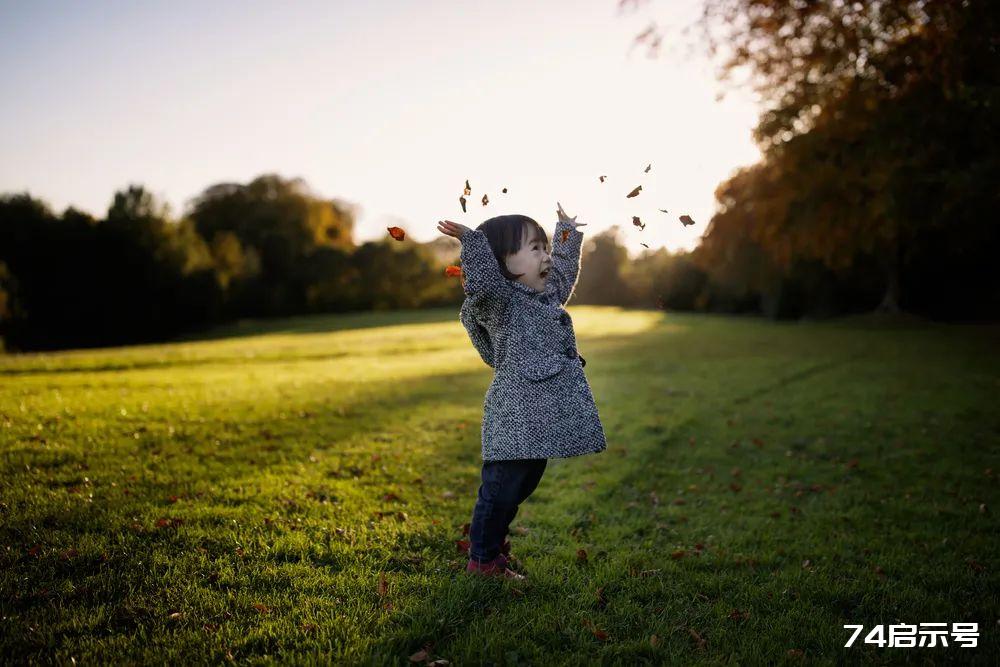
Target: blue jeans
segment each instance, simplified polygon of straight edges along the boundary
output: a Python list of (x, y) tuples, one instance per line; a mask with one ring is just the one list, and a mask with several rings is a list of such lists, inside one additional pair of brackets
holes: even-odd
[(483, 462), (481, 481), (470, 527), (470, 557), (480, 563), (491, 561), (498, 556), (512, 520), (516, 517), (520, 504), (530, 496), (537, 486), (547, 464), (547, 458), (491, 461)]

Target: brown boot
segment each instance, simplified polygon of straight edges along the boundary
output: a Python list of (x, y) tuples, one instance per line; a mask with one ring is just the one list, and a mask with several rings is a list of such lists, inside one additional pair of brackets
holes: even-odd
[(477, 574), (485, 576), (501, 576), (507, 579), (518, 580), (524, 580), (526, 577), (507, 568), (508, 561), (502, 553), (491, 561), (479, 564), (475, 559), (470, 559), (467, 565), (466, 572), (472, 574)]

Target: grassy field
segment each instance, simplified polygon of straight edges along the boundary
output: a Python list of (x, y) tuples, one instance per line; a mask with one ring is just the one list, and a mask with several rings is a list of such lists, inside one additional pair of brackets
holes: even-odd
[[(864, 318), (822, 323), (797, 323), (571, 306), (586, 369), (608, 437), (609, 450), (598, 455), (552, 460), (539, 487), (514, 519), (513, 552), (527, 582), (470, 579), (458, 547), (479, 485), (481, 404), (491, 376), (457, 322), (457, 309), (244, 323), (195, 340), (159, 345), (0, 358), (0, 654), (6, 662), (329, 662), (404, 665), (423, 658), (458, 664), (833, 664), (847, 661), (997, 664), (1000, 611), (998, 476), (1000, 472), (1000, 330), (996, 327), (880, 323)], [(979, 648), (881, 648), (859, 640), (849, 649), (843, 624), (979, 622)]]

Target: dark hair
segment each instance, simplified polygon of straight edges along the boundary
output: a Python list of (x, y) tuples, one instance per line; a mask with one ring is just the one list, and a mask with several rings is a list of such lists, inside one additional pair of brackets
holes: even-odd
[(536, 232), (536, 236), (544, 241), (545, 245), (549, 247), (549, 240), (546, 232), (539, 223), (527, 216), (515, 214), (494, 217), (485, 221), (476, 228), (483, 231), (494, 254), (497, 259), (500, 269), (504, 276), (511, 280), (515, 280), (523, 274), (513, 274), (507, 269), (505, 260), (508, 255), (516, 253), (520, 250), (523, 238), (526, 231), (530, 232), (533, 227)]

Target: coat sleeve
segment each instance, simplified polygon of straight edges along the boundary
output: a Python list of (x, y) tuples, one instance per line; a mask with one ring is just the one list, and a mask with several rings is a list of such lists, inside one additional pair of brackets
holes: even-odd
[(485, 363), (490, 366), (496, 368), (496, 357), (491, 335), (487, 326), (487, 315), (483, 311), (484, 307), (489, 307), (489, 300), (480, 294), (466, 298), (461, 308), (460, 319), (468, 334), (473, 345)]
[(477, 229), (470, 229), (462, 235), (460, 256), (464, 291), (466, 295), (491, 294), (496, 300), (503, 301), (509, 299), (512, 288), (509, 281), (502, 273), (497, 259), (488, 243), (485, 233)]
[(558, 220), (553, 241), (552, 270), (549, 278), (553, 283), (558, 301), (561, 305), (565, 305), (572, 295), (578, 280), (581, 261), (581, 252), (583, 233), (566, 222)]

